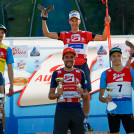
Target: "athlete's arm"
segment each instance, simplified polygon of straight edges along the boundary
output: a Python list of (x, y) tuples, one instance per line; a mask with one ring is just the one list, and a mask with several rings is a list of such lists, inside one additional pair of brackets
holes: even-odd
[[(94, 39), (94, 41), (106, 41), (108, 36), (108, 27), (109, 26), (105, 25), (104, 30), (102, 35), (98, 35), (97, 33)], [(105, 17), (105, 24), (107, 24), (108, 20), (110, 23), (111, 19), (110, 16), (106, 16), (108, 17)]]
[[(49, 32), (46, 22), (46, 20), (42, 20), (42, 27), (44, 36), (55, 39), (58, 39), (58, 34), (55, 32)], [(48, 15), (46, 11), (45, 10), (41, 12), (41, 16), (46, 15)]]
[(63, 95), (63, 90), (59, 88), (58, 87), (57, 92), (56, 94), (57, 82), (56, 84), (57, 73), (58, 72), (54, 71), (51, 78), (50, 90), (48, 96), (49, 99), (53, 100), (60, 97), (61, 95), (62, 93)]
[(82, 97), (83, 101), (83, 111), (85, 115), (89, 115), (89, 106), (90, 108), (89, 99), (89, 95), (87, 89), (83, 89), (83, 93)]
[(58, 39), (58, 34), (55, 32), (49, 32), (46, 22), (46, 20), (42, 20), (42, 27), (44, 36), (55, 39)]
[(48, 93), (48, 98), (51, 100), (53, 100), (60, 97), (62, 93), (61, 94), (62, 90), (58, 90), (57, 94), (56, 92), (55, 94), (56, 88), (50, 88), (49, 95)]
[(102, 102), (107, 103), (106, 100), (105, 96), (104, 98), (105, 91), (106, 90), (101, 88), (100, 91), (99, 96), (99, 100)]
[(82, 97), (83, 101), (85, 99), (89, 99), (89, 94), (87, 90), (88, 89), (83, 89)]
[(13, 75), (13, 71), (12, 64), (7, 64), (8, 70), (8, 75), (10, 83), (9, 94), (9, 96), (12, 96), (13, 94), (13, 77), (14, 79)]
[(105, 91), (106, 90), (101, 88), (100, 91), (99, 96), (99, 100), (104, 103), (106, 103), (110, 102), (112, 98), (110, 97), (104, 97)]
[(99, 100), (104, 103), (109, 103), (107, 102), (111, 101), (112, 98), (110, 97), (104, 97), (105, 92), (107, 85), (106, 81), (107, 77), (107, 74), (105, 70), (104, 72), (102, 72), (100, 79), (100, 87)]

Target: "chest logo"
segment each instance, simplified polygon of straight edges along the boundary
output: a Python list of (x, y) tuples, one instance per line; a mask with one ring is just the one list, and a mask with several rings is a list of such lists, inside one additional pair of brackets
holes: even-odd
[(74, 74), (65, 74), (64, 77), (64, 82), (68, 83), (73, 82), (74, 82)]
[(113, 80), (118, 81), (123, 81), (123, 76), (125, 76), (125, 73), (121, 74), (118, 74), (114, 73), (113, 76)]
[(80, 41), (80, 34), (74, 34), (72, 35), (71, 36), (71, 41)]

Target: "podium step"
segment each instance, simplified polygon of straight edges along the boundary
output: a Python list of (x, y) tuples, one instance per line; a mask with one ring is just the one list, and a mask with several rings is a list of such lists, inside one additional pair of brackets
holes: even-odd
[[(93, 131), (89, 132), (84, 133), (86, 134), (110, 134), (110, 132), (108, 131)], [(46, 133), (34, 133), (37, 134), (54, 134), (52, 132), (48, 132)], [(66, 134), (70, 134), (72, 133), (68, 133)]]

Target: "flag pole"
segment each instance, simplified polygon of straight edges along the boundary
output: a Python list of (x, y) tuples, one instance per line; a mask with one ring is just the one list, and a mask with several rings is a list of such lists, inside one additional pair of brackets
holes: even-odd
[[(110, 52), (111, 46), (111, 42), (110, 29), (109, 21), (107, 22), (108, 34), (108, 44), (109, 54)], [(103, 4), (106, 4), (106, 16), (109, 16), (108, 11), (108, 0), (101, 0)], [(110, 58), (109, 56), (110, 67), (111, 69), (111, 65)]]

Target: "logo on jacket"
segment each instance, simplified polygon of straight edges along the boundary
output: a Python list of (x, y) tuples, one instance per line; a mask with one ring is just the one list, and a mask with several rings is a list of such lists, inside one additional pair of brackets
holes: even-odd
[(64, 82), (68, 83), (73, 82), (74, 82), (74, 74), (65, 74), (64, 77)]
[(118, 74), (114, 73), (113, 76), (113, 80), (118, 81), (123, 81), (123, 76), (125, 76), (125, 73), (121, 74)]
[(1, 51), (0, 54), (0, 58), (2, 58), (6, 59), (6, 53), (5, 53)]
[(80, 41), (80, 35), (78, 34), (75, 34), (71, 35), (71, 41)]

